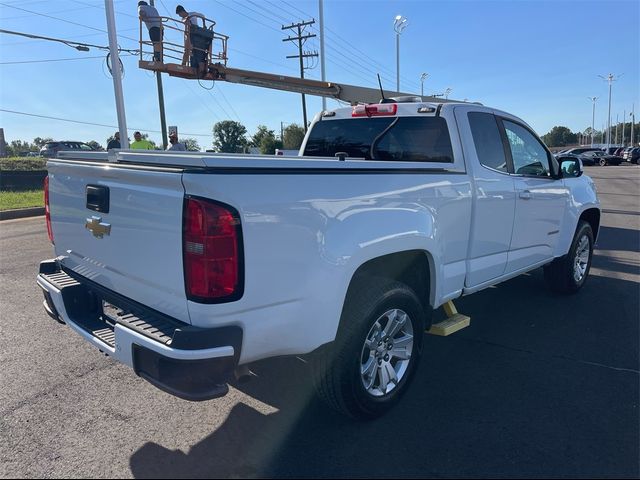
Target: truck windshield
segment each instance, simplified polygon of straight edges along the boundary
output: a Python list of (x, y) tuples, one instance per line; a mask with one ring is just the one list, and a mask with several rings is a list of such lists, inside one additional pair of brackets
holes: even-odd
[(303, 155), (332, 157), (339, 152), (344, 152), (350, 157), (363, 158), (367, 160), (418, 162), (438, 162), (453, 163), (453, 155), (450, 137), (445, 119), (441, 117), (376, 117), (370, 118), (323, 120), (316, 123), (311, 131)]

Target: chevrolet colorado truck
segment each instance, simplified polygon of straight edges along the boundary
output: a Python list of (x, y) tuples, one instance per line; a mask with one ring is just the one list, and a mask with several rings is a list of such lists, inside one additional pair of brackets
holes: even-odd
[(403, 395), (415, 374), (432, 311), (445, 303), (541, 266), (552, 290), (576, 293), (587, 279), (601, 214), (595, 187), (576, 158), (555, 158), (527, 124), (513, 115), (477, 104), (447, 101), (432, 103), (399, 100), (321, 112), (314, 118), (297, 157), (145, 151), (66, 153), (48, 161), (48, 177), (45, 183), (46, 224), (56, 257), (41, 263), (37, 282), (45, 294), (44, 307), (51, 317), (68, 325), (92, 345), (133, 369), (136, 374), (164, 391), (188, 400), (208, 400), (228, 393), (228, 382), (252, 362), (275, 356), (308, 354), (318, 393), (333, 408), (355, 418), (373, 418), (387, 412)]

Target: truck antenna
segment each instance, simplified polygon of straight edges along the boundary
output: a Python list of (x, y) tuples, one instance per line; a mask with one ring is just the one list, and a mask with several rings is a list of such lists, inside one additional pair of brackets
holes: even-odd
[(377, 76), (380, 90), (381, 96), (382, 97), (380, 103), (386, 103), (386, 99), (385, 98), (384, 93), (381, 82), (380, 74), (378, 72)]

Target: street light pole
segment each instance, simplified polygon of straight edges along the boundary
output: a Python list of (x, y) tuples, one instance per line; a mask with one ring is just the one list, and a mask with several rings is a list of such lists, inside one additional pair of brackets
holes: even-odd
[(445, 95), (445, 99), (448, 99), (448, 95), (452, 92), (452, 89), (448, 87), (445, 91), (444, 93)]
[(618, 79), (620, 76), (619, 74), (617, 78), (614, 78), (614, 75), (610, 73), (607, 77), (601, 76), (603, 75), (598, 75), (599, 77), (608, 82), (609, 86), (609, 97), (608, 110), (607, 131), (607, 148), (611, 147), (610, 146), (611, 140), (611, 101), (612, 83)]
[(396, 33), (396, 66), (397, 70), (396, 79), (396, 91), (400, 92), (400, 35), (408, 24), (408, 20), (401, 15), (397, 15), (394, 20), (394, 30)]
[(123, 149), (128, 149), (129, 145), (127, 133), (126, 119), (122, 83), (122, 75), (120, 65), (120, 59), (118, 53), (117, 38), (113, 0), (105, 0), (105, 9), (109, 44), (112, 63), (112, 75), (116, 104), (116, 109), (121, 147)]
[(429, 74), (427, 73), (422, 73), (420, 78), (421, 80), (421, 95), (423, 98), (424, 94), (424, 81), (428, 78)]
[(634, 147), (634, 125), (635, 121), (634, 110), (634, 104), (632, 104), (632, 111), (630, 115), (631, 115), (632, 119), (631, 127), (630, 140), (630, 146), (633, 147)]
[(595, 109), (596, 101), (598, 97), (586, 97), (591, 100), (593, 104), (592, 113), (591, 135), (591, 147), (595, 146), (594, 145), (594, 133), (595, 113)]

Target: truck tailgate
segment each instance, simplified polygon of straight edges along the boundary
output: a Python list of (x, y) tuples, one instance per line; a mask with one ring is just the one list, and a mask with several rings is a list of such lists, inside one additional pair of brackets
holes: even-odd
[(100, 163), (56, 160), (48, 162), (50, 208), (56, 255), (62, 258), (62, 265), (122, 295), (184, 322), (189, 322), (184, 283), (182, 248), (182, 224), (184, 191), (181, 179), (183, 172), (179, 169), (145, 167), (130, 167)]

